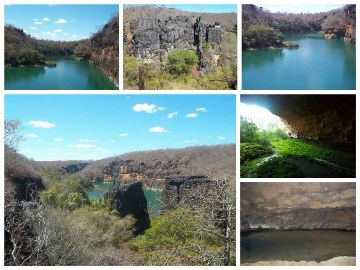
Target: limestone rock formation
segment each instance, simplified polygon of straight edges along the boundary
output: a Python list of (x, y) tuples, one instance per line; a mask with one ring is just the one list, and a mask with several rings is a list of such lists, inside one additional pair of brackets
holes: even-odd
[(147, 207), (147, 201), (143, 191), (141, 182), (134, 182), (109, 192), (107, 192), (103, 198), (110, 199), (114, 210), (115, 208), (119, 213), (122, 218), (128, 215), (133, 215), (136, 220), (135, 226), (136, 226), (135, 234), (139, 234), (145, 231), (150, 225), (150, 221), (148, 212)]
[[(134, 18), (124, 25), (124, 42), (127, 53), (147, 62), (158, 64), (162, 63), (166, 54), (176, 49), (187, 49), (195, 51), (200, 60), (200, 67), (207, 68), (211, 65), (217, 65), (217, 59), (221, 52), (220, 43), (221, 45), (221, 27), (219, 22), (212, 24), (206, 24), (200, 15), (199, 17), (182, 15), (180, 16), (171, 16), (165, 19), (161, 19), (151, 16), (145, 16)], [(202, 55), (209, 49), (205, 48), (210, 44), (212, 58), (209, 60)]]
[(290, 135), (294, 137), (303, 138), (328, 142), (335, 143), (355, 144), (356, 114), (355, 95), (242, 95), (241, 100), (243, 103), (254, 104), (267, 108), (269, 111), (278, 116), (284, 121), (291, 133)]
[(356, 213), (355, 209), (356, 201), (356, 194), (355, 183), (334, 183), (315, 182), (311, 183), (241, 183), (241, 230), (245, 231), (261, 229), (277, 229), (284, 230), (307, 229), (330, 229), (355, 230), (356, 226)]
[(165, 188), (163, 191), (163, 198), (164, 210), (171, 210), (175, 208), (179, 203), (183, 203), (188, 204), (192, 206), (196, 205), (197, 202), (203, 194), (199, 194), (200, 190), (205, 190), (209, 188), (209, 179), (205, 176), (178, 176), (174, 177), (165, 177)]

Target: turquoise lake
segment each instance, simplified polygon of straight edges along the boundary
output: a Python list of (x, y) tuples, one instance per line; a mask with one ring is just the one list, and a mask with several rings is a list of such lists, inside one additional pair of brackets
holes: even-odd
[(355, 44), (346, 43), (341, 39), (325, 39), (322, 33), (315, 33), (311, 34), (303, 34), (285, 35), (285, 40), (300, 44), (298, 49), (275, 49), (248, 51), (243, 51), (242, 60), (242, 64), (243, 68), (242, 75), (243, 84), (242, 89), (247, 90), (320, 90), (353, 90), (356, 86), (356, 75)]
[(77, 61), (71, 57), (52, 57), (47, 59), (52, 62), (56, 62), (56, 67), (5, 67), (5, 90), (113, 90), (117, 89), (116, 85), (112, 82), (93, 64), (88, 61)]
[[(150, 216), (156, 216), (161, 214), (162, 206), (162, 191), (160, 190), (143, 188), (145, 196), (147, 200), (148, 211), (149, 211)], [(89, 190), (88, 190), (87, 194), (89, 199), (93, 199), (98, 200), (102, 199), (105, 193), (116, 188), (116, 185), (110, 184), (96, 184), (93, 189)]]
[(339, 256), (356, 256), (356, 233), (352, 231), (324, 230), (302, 231), (304, 230), (284, 231), (270, 231), (262, 231), (241, 233), (241, 263), (253, 263), (259, 261), (284, 260), (287, 261), (299, 261), (304, 260), (321, 262)]

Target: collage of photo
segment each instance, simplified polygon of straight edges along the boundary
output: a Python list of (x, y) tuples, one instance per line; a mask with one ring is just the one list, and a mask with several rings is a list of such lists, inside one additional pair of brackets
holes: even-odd
[(356, 4), (260, 4), (226, 3), (166, 4), (98, 3), (51, 4), (15, 3), (6, 0), (3, 6), (3, 91), (3, 168), (4, 266), (231, 266), (240, 268), (266, 266), (356, 266), (356, 14)]

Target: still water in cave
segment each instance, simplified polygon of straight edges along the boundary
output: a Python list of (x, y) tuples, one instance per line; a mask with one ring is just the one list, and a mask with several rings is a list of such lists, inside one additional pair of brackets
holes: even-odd
[(344, 256), (355, 256), (356, 252), (356, 233), (352, 231), (326, 230), (319, 230), (305, 231), (301, 230), (287, 231), (282, 231), (268, 230), (270, 231), (246, 232), (241, 233), (241, 263), (252, 263), (260, 261), (270, 261), (274, 260), (293, 261), (316, 261), (318, 262), (328, 260), (335, 257)]

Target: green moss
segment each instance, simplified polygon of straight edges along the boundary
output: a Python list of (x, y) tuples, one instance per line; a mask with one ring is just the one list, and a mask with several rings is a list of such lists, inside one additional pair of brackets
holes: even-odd
[(301, 169), (296, 165), (290, 162), (285, 158), (281, 157), (275, 157), (263, 163), (262, 163), (256, 167), (255, 173), (255, 177), (262, 178), (298, 178), (303, 177), (303, 173)]
[(305, 158), (310, 159), (321, 159), (345, 168), (355, 169), (355, 158), (353, 155), (340, 151), (328, 148), (315, 143), (313, 143), (296, 139), (289, 139), (287, 140), (271, 141), (271, 145), (276, 148), (277, 152), (281, 155), (285, 157)]
[(240, 148), (240, 156), (241, 164), (245, 163), (245, 162), (249, 161), (272, 154), (272, 149), (268, 146), (262, 145), (258, 143), (254, 142), (244, 142), (246, 143), (241, 143)]

